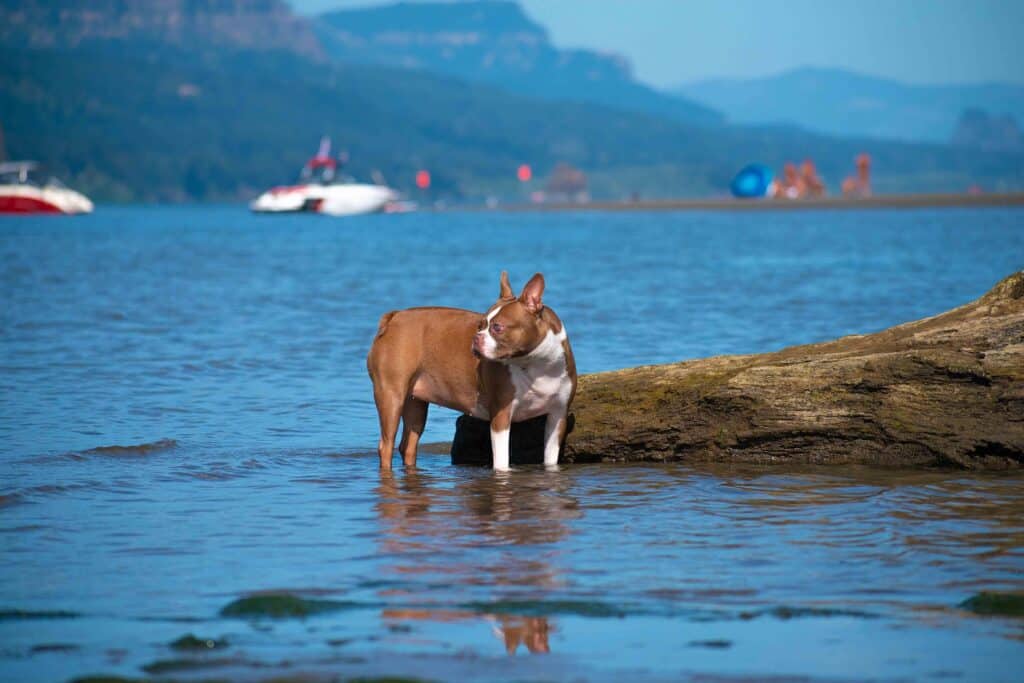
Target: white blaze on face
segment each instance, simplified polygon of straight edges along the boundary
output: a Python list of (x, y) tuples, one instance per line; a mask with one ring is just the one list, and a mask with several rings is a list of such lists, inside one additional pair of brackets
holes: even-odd
[(497, 316), (504, 306), (497, 306), (497, 307), (487, 315), (487, 326), (483, 333), (482, 354), (486, 359), (494, 360), (497, 350), (497, 343), (490, 330), (491, 321)]

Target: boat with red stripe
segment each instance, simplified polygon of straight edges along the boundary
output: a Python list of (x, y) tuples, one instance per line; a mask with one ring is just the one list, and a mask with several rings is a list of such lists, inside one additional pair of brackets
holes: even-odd
[(43, 172), (40, 165), (33, 161), (0, 162), (0, 214), (87, 214), (93, 211), (94, 205), (86, 196), (67, 187), (58, 179)]

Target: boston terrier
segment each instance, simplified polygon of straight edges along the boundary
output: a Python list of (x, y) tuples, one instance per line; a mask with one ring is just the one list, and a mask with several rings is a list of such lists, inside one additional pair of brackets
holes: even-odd
[(482, 315), (468, 310), (438, 307), (424, 307), (388, 312), (382, 317), (367, 359), (381, 431), (378, 449), (381, 469), (390, 469), (399, 419), (404, 424), (399, 448), (406, 466), (415, 466), (418, 443), (426, 422), (428, 404), (433, 403), (489, 421), (494, 470), (509, 470), (509, 438), (511, 424), (546, 414), (544, 465), (555, 466), (565, 441), (568, 411), (576, 390), (577, 378), (573, 355), (565, 329), (557, 315), (541, 301), (546, 283), (540, 273), (533, 275), (517, 298), (510, 285), (507, 272), (501, 272), (499, 300)]

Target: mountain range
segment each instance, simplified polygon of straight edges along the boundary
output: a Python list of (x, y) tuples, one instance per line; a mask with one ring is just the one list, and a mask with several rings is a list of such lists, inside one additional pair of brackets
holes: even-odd
[[(618, 58), (551, 47), (545, 33), (510, 3), (450, 4), (442, 14), (423, 13), (418, 5), (396, 5), (390, 13), (358, 13), (344, 30), (351, 54), (339, 51), (339, 13), (312, 19), (297, 17), (279, 0), (121, 0), (0, 0), (0, 123), (9, 158), (36, 158), (98, 200), (149, 201), (238, 200), (269, 186), (289, 181), (325, 133), (351, 154), (350, 172), (363, 179), (379, 169), (390, 184), (420, 197), (475, 198), (491, 195), (522, 198), (524, 189), (514, 178), (516, 166), (529, 162), (541, 179), (562, 161), (586, 171), (594, 197), (723, 195), (734, 172), (752, 160), (775, 166), (812, 156), (834, 189), (860, 151), (873, 153), (878, 191), (961, 190), (975, 182), (993, 190), (1024, 187), (1021, 155), (962, 146), (917, 144), (826, 136), (787, 126), (743, 126), (724, 123), (713, 111), (682, 101), (677, 109), (663, 110), (665, 98), (635, 81)], [(454, 63), (499, 64), (494, 74), (520, 70), (521, 76), (478, 76)], [(417, 193), (412, 178), (425, 167), (434, 179), (429, 193)], [(539, 83), (548, 75), (565, 86), (565, 98)], [(606, 95), (624, 88), (659, 95), (652, 98)], [(451, 41), (476, 44), (477, 48), (444, 53)], [(400, 46), (389, 55), (380, 47), (390, 39)], [(416, 53), (415, 64), (395, 56)], [(538, 92), (524, 92), (531, 77)], [(454, 54), (447, 69), (437, 63)]]
[(911, 141), (945, 143), (951, 140), (961, 115), (968, 109), (979, 109), (998, 116), (1010, 116), (1019, 124), (1024, 123), (1024, 86), (1000, 83), (933, 85), (914, 85), (838, 69), (802, 68), (766, 78), (709, 80), (676, 87), (672, 91), (720, 111), (732, 122), (739, 124), (787, 124), (830, 135), (870, 137)]
[(660, 92), (636, 81), (627, 60), (621, 56), (589, 50), (555, 48), (544, 28), (531, 20), (515, 2), (500, 0), (480, 3), (410, 2), (324, 13), (314, 25), (328, 53), (338, 61), (383, 64), (439, 73), (497, 86), (514, 93), (542, 99), (586, 102), (662, 116), (686, 123), (721, 123), (722, 117), (718, 112), (681, 97)]

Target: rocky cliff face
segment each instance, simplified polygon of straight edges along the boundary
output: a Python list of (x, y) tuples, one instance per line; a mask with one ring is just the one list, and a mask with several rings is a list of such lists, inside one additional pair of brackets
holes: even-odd
[(209, 44), (249, 49), (267, 49), (293, 52), (308, 57), (321, 58), (325, 55), (307, 20), (293, 14), (284, 0), (12, 0), (5, 0), (0, 6), (0, 43), (11, 46), (40, 47), (75, 47), (83, 43), (119, 40), (146, 40), (182, 46)]
[(319, 17), (316, 29), (330, 55), (340, 61), (384, 64), (432, 71), (488, 84), (533, 97), (582, 101), (666, 116), (690, 123), (716, 123), (722, 119), (715, 111), (687, 100), (662, 94), (634, 80), (628, 60), (618, 55), (588, 50), (566, 50), (553, 46), (545, 29), (528, 17), (516, 2), (402, 2), (396, 4), (330, 12)]
[(446, 2), (416, 3), (403, 2), (391, 5), (329, 12), (320, 17), (322, 28), (333, 40), (333, 53), (341, 59), (378, 62), (450, 73), (475, 79), (485, 74), (514, 78), (527, 76), (542, 68), (589, 72), (591, 80), (628, 80), (632, 78), (628, 62), (621, 57), (589, 51), (559, 51), (551, 44), (546, 30), (528, 17), (515, 2), (450, 3)]
[(872, 334), (752, 356), (729, 356), (582, 376), (575, 405), (576, 431), (569, 439), (567, 461), (668, 460), (774, 463), (854, 463), (1000, 469), (1024, 467), (1024, 271), (1004, 279), (981, 299), (949, 312)]

